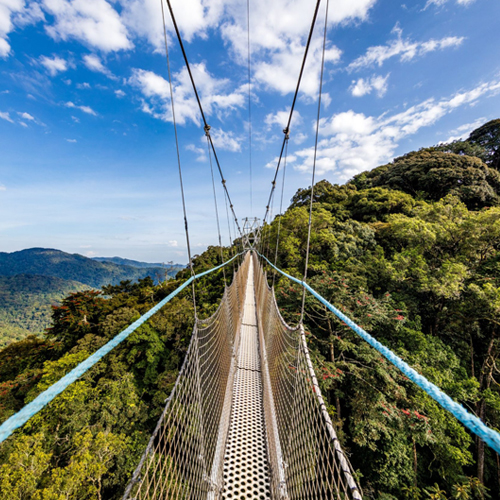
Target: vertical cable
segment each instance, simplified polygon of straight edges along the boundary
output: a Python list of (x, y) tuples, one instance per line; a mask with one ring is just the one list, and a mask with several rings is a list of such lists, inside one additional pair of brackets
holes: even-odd
[[(276, 246), (275, 253), (274, 265), (277, 266), (278, 251), (279, 245), (281, 225), (281, 221), (283, 208), (283, 202), (285, 181), (287, 158), (288, 143), (289, 137), (286, 137), (286, 142), (284, 160), (284, 165), (282, 179), (282, 185), (280, 203), (280, 210), (278, 222), (278, 226)], [(276, 270), (273, 270), (273, 277), (272, 286), (274, 289), (276, 273)]]
[(247, 0), (247, 36), (248, 58), (248, 100), (249, 126), (249, 170), (250, 192), (250, 215), (253, 216), (253, 203), (252, 180), (252, 125), (251, 102), (251, 60), (250, 37), (250, 0)]
[[(308, 232), (306, 250), (305, 268), (304, 273), (303, 282), (305, 282), (307, 278), (308, 265), (310, 248), (310, 241), (312, 221), (312, 214), (314, 191), (315, 176), (317, 153), (319, 130), (319, 126), (321, 106), (321, 98), (323, 82), (325, 53), (327, 32), (329, 0), (327, 0), (326, 4), (325, 21), (323, 41), (322, 56), (319, 91), (315, 139), (315, 145), (313, 163), (311, 190), (309, 211)], [(306, 289), (303, 287), (301, 312), (299, 324), (303, 323)]]
[[(161, 6), (163, 25), (165, 49), (167, 64), (171, 103), (173, 121), (177, 155), (180, 184), (184, 221), (185, 232), (190, 270), (193, 277), (195, 276), (191, 254), (190, 242), (187, 217), (184, 191), (183, 184), (181, 163), (175, 112), (173, 89), (172, 82), (168, 47), (165, 18), (164, 13), (163, 0), (160, 0)], [(195, 280), (193, 280), (192, 285), (193, 302), (195, 319), (197, 318), (197, 313), (195, 289)]]
[[(213, 169), (211, 152), (209, 140), (207, 135), (207, 145), (210, 164), (212, 184), (214, 197), (215, 213), (216, 217), (218, 234), (219, 246), (220, 250), (221, 264), (224, 264), (224, 259), (223, 254), (221, 234), (220, 227), (217, 200), (215, 183)], [(224, 287), (226, 287), (226, 280), (225, 267), (222, 268), (223, 271)]]

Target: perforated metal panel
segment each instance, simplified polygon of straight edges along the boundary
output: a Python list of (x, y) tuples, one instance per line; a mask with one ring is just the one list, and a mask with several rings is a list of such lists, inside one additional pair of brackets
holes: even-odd
[(267, 457), (267, 446), (264, 417), (258, 334), (256, 317), (252, 269), (250, 270), (243, 315), (243, 323), (241, 328), (240, 347), (237, 359), (237, 367), (233, 392), (232, 409), (228, 439), (224, 460), (224, 483), (223, 498), (236, 500), (259, 499), (265, 499), (270, 498), (270, 492), (269, 469)]

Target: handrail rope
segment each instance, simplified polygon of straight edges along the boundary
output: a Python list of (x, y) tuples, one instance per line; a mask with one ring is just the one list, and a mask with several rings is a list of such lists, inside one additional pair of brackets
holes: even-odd
[[(303, 281), (305, 282), (307, 278), (310, 248), (310, 244), (312, 221), (313, 200), (316, 166), (319, 131), (319, 126), (321, 107), (321, 100), (323, 84), (324, 68), (325, 55), (327, 31), (329, 0), (326, 0), (325, 22), (324, 29), (321, 66), (318, 101), (315, 140), (311, 188), (311, 193), (309, 211), (308, 229), (306, 249), (306, 253), (304, 273)], [(302, 301), (300, 317), (300, 325), (303, 321), (305, 304), (305, 288), (302, 295)]]
[(314, 13), (306, 45), (302, 63), (290, 112), (286, 128), (283, 130), (284, 136), (280, 154), (272, 183), (271, 193), (270, 193), (263, 222), (264, 223), (268, 215), (271, 198), (276, 186), (276, 181), (284, 151), (285, 145), (290, 133), (290, 127), (295, 106), (307, 58), (318, 12), (321, 0), (317, 0), (317, 2)]
[(211, 127), (208, 125), (199, 95), (197, 89), (191, 70), (180, 32), (177, 24), (170, 0), (165, 0), (168, 6), (174, 27), (179, 43), (190, 79), (195, 95), (202, 118), (204, 125), (204, 129), (210, 143), (218, 169), (223, 187), (228, 198), (233, 216), (240, 235), (243, 235), (237, 219), (226, 184), (226, 180), (223, 174), (213, 141), (209, 131)]
[[(210, 165), (211, 175), (213, 190), (215, 210), (216, 219), (217, 225), (218, 237), (220, 253), (221, 260), (221, 264), (225, 263), (224, 262), (222, 243), (218, 208), (216, 190), (213, 169), (212, 161), (211, 152), (207, 136), (207, 146)], [(223, 274), (224, 286), (226, 286), (226, 277), (225, 270), (223, 267)]]
[[(168, 74), (170, 97), (174, 130), (178, 167), (183, 212), (185, 233), (186, 239), (189, 264), (191, 275), (194, 276), (194, 272), (191, 251), (187, 215), (183, 183), (181, 162), (177, 128), (174, 102), (174, 98), (172, 82), (168, 46), (164, 11), (163, 0), (160, 0), (162, 16), (165, 50)], [(195, 317), (197, 317), (197, 309), (195, 287), (194, 281), (193, 279), (192, 289), (192, 293)]]
[(309, 292), (365, 341), (374, 348), (396, 367), (408, 378), (422, 389), (439, 404), (456, 418), (471, 431), (484, 441), (499, 454), (500, 452), (500, 433), (488, 427), (477, 417), (468, 412), (463, 406), (456, 402), (434, 384), (421, 375), (404, 361), (340, 311), (326, 300), (305, 282), (292, 276), (276, 267), (267, 259), (261, 255), (268, 263), (272, 267), (284, 276), (303, 287)]
[[(280, 204), (280, 210), (278, 222), (277, 238), (276, 243), (274, 264), (276, 267), (277, 263), (278, 253), (280, 239), (281, 223), (283, 207), (283, 203), (285, 180), (287, 162), (288, 144), (288, 139), (287, 137), (286, 142), (284, 161), (284, 166), (283, 170), (281, 191)], [(272, 283), (273, 289), (275, 284), (276, 271), (273, 270), (273, 278)]]
[(248, 59), (248, 106), (249, 122), (248, 126), (249, 132), (249, 170), (250, 192), (250, 215), (252, 215), (253, 211), (252, 169), (252, 124), (251, 101), (251, 57), (250, 34), (250, 0), (247, 0), (247, 37)]
[(197, 279), (220, 269), (236, 259), (240, 254), (238, 254), (223, 264), (206, 271), (192, 276), (184, 283), (171, 293), (164, 299), (124, 330), (117, 335), (111, 340), (54, 384), (39, 395), (30, 403), (23, 407), (23, 408), (0, 425), (0, 443), (6, 439), (18, 428), (24, 425), (28, 420), (42, 409), (51, 401), (71, 384), (79, 378), (107, 354), (127, 338), (132, 333), (163, 307), (184, 289)]

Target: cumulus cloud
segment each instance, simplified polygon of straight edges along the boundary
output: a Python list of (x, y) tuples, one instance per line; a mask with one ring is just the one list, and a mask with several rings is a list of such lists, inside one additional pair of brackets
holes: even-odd
[(115, 79), (116, 77), (112, 74), (110, 70), (104, 66), (101, 60), (98, 56), (93, 54), (83, 56), (83, 60), (86, 67), (90, 70), (94, 72), (98, 72), (103, 74), (110, 78)]
[(351, 94), (355, 97), (360, 97), (369, 94), (373, 91), (376, 92), (378, 97), (382, 97), (386, 94), (388, 86), (387, 82), (389, 75), (388, 73), (385, 77), (373, 75), (371, 78), (359, 78), (358, 80), (354, 80), (350, 88)]
[[(254, 82), (284, 94), (294, 91), (315, 5), (308, 0), (255, 0), (250, 3), (250, 18), (255, 21), (250, 23)], [(172, 6), (176, 16), (178, 25), (184, 39), (190, 42), (194, 37), (206, 38), (210, 29), (215, 28), (220, 29), (223, 37), (233, 57), (238, 64), (247, 65), (247, 24), (246, 9), (241, 9), (241, 3), (234, 0), (172, 0)], [(161, 14), (161, 8), (157, 0), (119, 0), (122, 7), (121, 17), (128, 29), (136, 35), (147, 39), (157, 50), (162, 49), (163, 43), (162, 25), (157, 21)], [(376, 0), (339, 0), (329, 14), (329, 26), (365, 20)], [(321, 53), (321, 37), (314, 37), (301, 91), (308, 96), (317, 94)], [(327, 48), (326, 63), (331, 64), (340, 61), (341, 51), (330, 43)]]
[(26, 112), (18, 112), (18, 114), (22, 119), (35, 122), (36, 120), (33, 116)]
[[(266, 115), (265, 120), (268, 129), (272, 129), (273, 125), (278, 125), (282, 130), (286, 127), (289, 118), (290, 108), (286, 110), (282, 110), (275, 113), (270, 113)], [(294, 109), (294, 113), (292, 117), (292, 121), (290, 127), (292, 130), (296, 126), (300, 125), (303, 122), (302, 117), (298, 111)]]
[(11, 118), (9, 112), (1, 112), (0, 110), (0, 118), (4, 120), (8, 121), (12, 123), (14, 123), (14, 122)]
[(0, 3), (0, 57), (5, 58), (9, 56), (11, 52), (11, 47), (7, 39), (8, 34), (15, 28), (12, 19), (15, 14), (20, 12), (24, 9), (25, 1), (23, 0), (2, 0)]
[(461, 45), (465, 39), (464, 37), (449, 36), (438, 40), (433, 39), (423, 42), (416, 42), (412, 41), (408, 38), (404, 39), (402, 35), (402, 30), (397, 26), (392, 30), (396, 35), (395, 39), (383, 45), (369, 47), (364, 55), (359, 57), (349, 64), (347, 69), (351, 71), (363, 68), (377, 66), (381, 67), (386, 60), (395, 57), (399, 57), (401, 62), (405, 62), (424, 55), (430, 52), (441, 50), (452, 47), (457, 47)]
[[(244, 88), (239, 88), (234, 91), (229, 91), (230, 83), (228, 79), (218, 79), (209, 73), (204, 63), (191, 65), (192, 72), (198, 89), (204, 110), (207, 116), (214, 114), (220, 116), (245, 105), (245, 97)], [(166, 121), (172, 121), (169, 83), (162, 77), (153, 72), (140, 69), (134, 69), (132, 75), (127, 81), (130, 85), (140, 90), (144, 98), (141, 109), (145, 112), (150, 114), (156, 118)], [(183, 124), (189, 121), (199, 124), (201, 120), (198, 108), (189, 77), (187, 69), (185, 68), (173, 75), (173, 84), (176, 119), (178, 123)]]
[(43, 8), (54, 17), (54, 24), (45, 27), (48, 34), (56, 40), (62, 40), (75, 39), (89, 46), (107, 52), (130, 49), (134, 46), (129, 38), (128, 32), (117, 11), (106, 0), (75, 0), (71, 1), (55, 0), (43, 0)]
[(76, 105), (72, 102), (68, 102), (64, 105), (67, 106), (65, 107), (78, 109), (86, 113), (95, 116), (97, 116), (97, 114), (91, 107), (83, 105)]
[(210, 133), (211, 133), (212, 140), (216, 148), (220, 150), (225, 150), (233, 152), (237, 152), (241, 151), (241, 146), (242, 138), (236, 136), (233, 132), (229, 131), (227, 132), (221, 129), (212, 129)]
[(126, 94), (123, 90), (119, 89), (117, 90), (114, 91), (114, 92), (117, 97), (120, 98), (124, 97)]
[(62, 72), (67, 71), (68, 67), (68, 62), (65, 60), (57, 56), (50, 58), (46, 56), (41, 56), (39, 60), (40, 64), (45, 67), (49, 74), (53, 77)]
[[(390, 115), (386, 113), (378, 117), (369, 116), (349, 110), (320, 120), (320, 133), (322, 138), (319, 143), (316, 167), (319, 175), (330, 172), (336, 175), (339, 180), (346, 180), (358, 173), (389, 161), (393, 156), (400, 140), (414, 134), (422, 128), (431, 125), (460, 106), (472, 105), (481, 97), (488, 97), (500, 93), (500, 80), (479, 85), (471, 90), (460, 92), (450, 97), (439, 100), (430, 99), (411, 107), (404, 111)], [(314, 148), (307, 148), (293, 153), (296, 157), (295, 168), (300, 171), (308, 172), (312, 169)]]
[[(303, 43), (291, 41), (280, 50), (276, 50), (270, 57), (259, 60), (254, 64), (254, 79), (269, 89), (277, 91), (284, 95), (295, 91), (295, 90), (305, 48)], [(316, 97), (318, 92), (322, 51), (322, 40), (316, 39), (312, 42), (301, 83), (300, 91), (308, 97)], [(340, 62), (341, 52), (338, 48), (333, 46), (328, 48), (325, 53), (325, 64)]]
[(178, 247), (178, 243), (177, 240), (170, 240), (168, 243), (169, 246), (172, 247)]
[[(13, 20), (15, 25), (20, 27), (24, 27), (30, 25), (35, 24), (41, 21), (46, 21), (45, 16), (39, 4), (35, 2), (28, 2), (21, 10), (16, 12)], [(24, 4), (24, 0), (22, 3)]]

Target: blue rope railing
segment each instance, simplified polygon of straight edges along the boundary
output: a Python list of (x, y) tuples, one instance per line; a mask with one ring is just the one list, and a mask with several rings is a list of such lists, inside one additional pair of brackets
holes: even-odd
[(265, 257), (265, 256), (258, 254), (274, 269), (287, 278), (303, 287), (309, 292), (357, 334), (373, 347), (402, 372), (407, 377), (421, 388), (438, 403), (449, 412), (471, 431), (479, 437), (498, 453), (500, 453), (500, 434), (496, 431), (488, 427), (477, 417), (468, 412), (464, 407), (453, 400), (440, 389), (421, 375), (395, 354), (336, 308), (325, 299), (306, 283), (286, 273), (275, 266)]
[(6, 439), (17, 429), (25, 424), (28, 420), (42, 409), (51, 401), (86, 372), (107, 354), (127, 338), (132, 333), (190, 284), (196, 279), (211, 273), (225, 266), (238, 257), (241, 253), (236, 255), (224, 263), (214, 268), (191, 277), (184, 283), (155, 306), (93, 354), (90, 356), (57, 382), (43, 392), (34, 400), (4, 422), (0, 427), (0, 443)]

